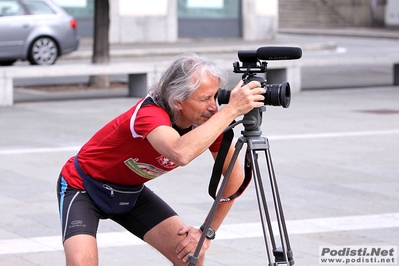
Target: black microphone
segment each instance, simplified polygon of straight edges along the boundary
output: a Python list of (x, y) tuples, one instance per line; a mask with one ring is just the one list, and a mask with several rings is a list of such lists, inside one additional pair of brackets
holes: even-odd
[(268, 46), (266, 47), (261, 47), (257, 49), (256, 54), (257, 58), (263, 60), (287, 60), (300, 59), (302, 56), (302, 52), (301, 48), (297, 47), (272, 46)]

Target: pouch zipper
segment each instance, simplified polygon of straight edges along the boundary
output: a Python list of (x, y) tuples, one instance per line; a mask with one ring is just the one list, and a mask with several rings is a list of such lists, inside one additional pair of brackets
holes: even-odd
[(114, 197), (114, 191), (119, 193), (134, 194), (138, 193), (142, 191), (144, 186), (142, 186), (140, 190), (136, 191), (123, 191), (115, 189), (112, 187), (106, 184), (103, 184), (103, 188), (104, 188), (110, 191), (110, 196), (113, 197)]

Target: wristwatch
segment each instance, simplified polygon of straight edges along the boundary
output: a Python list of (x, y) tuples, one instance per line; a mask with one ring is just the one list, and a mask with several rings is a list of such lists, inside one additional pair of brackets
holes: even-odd
[[(207, 232), (206, 234), (206, 238), (211, 240), (215, 239), (216, 234), (215, 233), (214, 229), (213, 229), (210, 227), (209, 227)], [(203, 233), (204, 230), (204, 227), (206, 226), (202, 225), (201, 225), (200, 229)]]

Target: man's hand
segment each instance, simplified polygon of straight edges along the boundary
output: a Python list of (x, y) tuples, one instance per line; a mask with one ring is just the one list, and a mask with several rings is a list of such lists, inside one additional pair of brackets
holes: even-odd
[[(188, 256), (191, 254), (194, 254), (195, 251), (202, 233), (202, 231), (191, 226), (187, 226), (183, 228), (177, 233), (180, 235), (186, 235), (186, 237), (180, 242), (176, 248), (176, 253), (178, 258), (182, 260), (185, 264), (188, 260)], [(205, 238), (205, 240), (203, 244), (200, 252), (199, 257), (202, 257), (207, 249), (209, 248), (210, 244), (210, 240)]]
[(265, 99), (264, 95), (266, 92), (266, 90), (260, 86), (262, 85), (257, 81), (252, 81), (247, 84), (243, 86), (243, 82), (241, 79), (236, 86), (231, 92), (229, 102), (225, 108), (231, 108), (236, 111), (237, 115), (244, 115), (250, 111), (254, 108), (261, 107), (264, 105), (264, 99)]

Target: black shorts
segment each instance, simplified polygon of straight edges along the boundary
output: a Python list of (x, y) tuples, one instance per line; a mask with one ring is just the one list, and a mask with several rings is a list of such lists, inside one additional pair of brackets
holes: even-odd
[(177, 215), (175, 211), (165, 202), (151, 190), (145, 186), (140, 195), (134, 207), (129, 213), (117, 215), (107, 215), (100, 210), (86, 192), (73, 188), (67, 184), (64, 178), (60, 175), (57, 184), (57, 194), (59, 205), (60, 220), (62, 228), (62, 240), (64, 241), (72, 236), (80, 234), (87, 234), (96, 237), (97, 230), (100, 219), (111, 219), (125, 228), (134, 235), (142, 239), (146, 233), (159, 223), (172, 216)]

